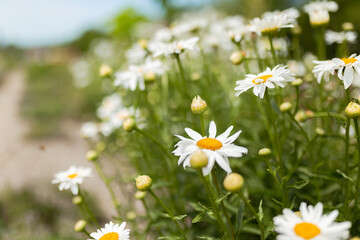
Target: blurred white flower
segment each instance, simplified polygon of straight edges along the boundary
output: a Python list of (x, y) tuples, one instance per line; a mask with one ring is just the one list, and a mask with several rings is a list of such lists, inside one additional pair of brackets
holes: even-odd
[(169, 43), (164, 43), (158, 42), (155, 46), (154, 44), (153, 55), (155, 57), (163, 55), (168, 56), (174, 54), (179, 54), (185, 51), (185, 50), (198, 51), (200, 50), (198, 46), (197, 45), (198, 40), (199, 42), (199, 37), (194, 37), (189, 39), (176, 41)]
[(360, 55), (356, 56), (356, 54), (352, 54), (349, 58), (333, 58), (332, 60), (322, 61), (313, 61), (316, 65), (313, 70), (314, 75), (319, 83), (320, 83), (323, 76), (326, 81), (330, 80), (328, 76), (333, 75), (337, 72), (338, 78), (344, 82), (344, 88), (347, 89), (353, 82), (360, 83)]
[(197, 151), (201, 150), (207, 155), (208, 159), (208, 164), (202, 170), (204, 176), (208, 175), (212, 171), (215, 161), (222, 169), (228, 173), (232, 172), (228, 158), (229, 157), (240, 157), (248, 152), (247, 148), (236, 145), (232, 143), (237, 139), (241, 132), (241, 131), (236, 132), (235, 134), (229, 137), (230, 133), (234, 126), (230, 126), (225, 132), (220, 135), (216, 137), (216, 132), (217, 132), (215, 123), (211, 120), (209, 128), (209, 137), (204, 137), (190, 128), (185, 128), (186, 133), (188, 134), (191, 139), (176, 135), (180, 140), (175, 146), (176, 148), (173, 152), (175, 156), (179, 156), (178, 165), (182, 163), (184, 168), (190, 165), (190, 159), (192, 154)]
[(283, 11), (278, 10), (271, 12), (267, 12), (263, 14), (263, 16), (264, 18), (269, 17), (271, 18), (271, 16), (269, 16), (273, 14), (278, 15), (285, 15), (288, 19), (289, 23), (296, 24), (297, 24), (297, 19), (300, 15), (299, 11), (295, 8), (287, 8), (289, 9), (281, 10)]
[(104, 98), (100, 106), (97, 110), (97, 116), (101, 119), (107, 119), (116, 111), (121, 107), (122, 107), (122, 100), (120, 96), (117, 94), (115, 93), (111, 95)]
[(336, 218), (339, 213), (337, 209), (328, 214), (323, 214), (323, 203), (318, 203), (315, 207), (309, 206), (303, 202), (300, 206), (299, 213), (296, 213), (289, 209), (284, 209), (282, 215), (274, 217), (275, 231), (279, 233), (277, 237), (278, 240), (341, 240), (349, 239), (349, 229), (352, 223), (348, 221), (339, 223), (335, 222)]
[(95, 140), (97, 139), (99, 131), (99, 125), (97, 123), (91, 122), (85, 122), (81, 127), (80, 133), (83, 138), (87, 138)]
[(80, 88), (87, 87), (90, 82), (89, 75), (90, 67), (87, 61), (83, 59), (81, 59), (70, 63), (70, 71), (73, 77), (73, 82), (75, 86), (75, 87)]
[(306, 71), (305, 65), (300, 61), (290, 60), (287, 62), (288, 68), (288, 69), (298, 77), (301, 76), (305, 75)]
[(309, 15), (311, 25), (316, 26), (326, 25), (330, 20), (330, 17), (329, 12), (335, 12), (338, 10), (338, 6), (336, 2), (323, 0), (325, 1), (317, 1), (311, 2), (307, 4), (303, 7), (304, 11)]
[(138, 64), (144, 61), (145, 58), (148, 53), (147, 52), (144, 48), (143, 48), (137, 43), (135, 44), (133, 44), (133, 46), (125, 52), (125, 55), (128, 61), (128, 63), (133, 64)]
[(209, 23), (207, 19), (205, 18), (194, 17), (192, 18), (185, 20), (187, 21), (182, 21), (174, 25), (171, 29), (174, 36), (182, 36), (182, 35), (196, 32), (203, 28), (205, 28), (208, 24)]
[(328, 45), (330, 45), (334, 43), (342, 44), (345, 40), (346, 41), (349, 43), (355, 43), (357, 39), (358, 34), (356, 32), (352, 31), (346, 31), (336, 32), (331, 30), (327, 30), (325, 33), (325, 40)]
[(115, 75), (116, 79), (115, 78), (114, 85), (117, 86), (121, 86), (132, 91), (136, 90), (137, 86), (140, 90), (145, 90), (145, 80), (144, 76), (150, 73), (157, 75), (161, 75), (165, 72), (165, 68), (160, 60), (152, 60), (148, 58), (143, 65), (130, 65), (127, 71), (121, 71), (116, 73)]
[(257, 17), (250, 21), (251, 25), (251, 30), (255, 32), (259, 35), (275, 34), (283, 28), (292, 28), (295, 26), (292, 24), (294, 21), (294, 19), (289, 17), (289, 15), (282, 12), (268, 12), (264, 14), (263, 14), (262, 18)]
[(52, 180), (52, 184), (55, 184), (60, 183), (59, 188), (60, 191), (70, 189), (73, 194), (77, 195), (79, 191), (79, 189), (78, 185), (82, 183), (85, 177), (90, 177), (91, 175), (91, 169), (82, 167), (71, 166), (68, 170), (60, 172), (55, 174), (55, 179)]
[(135, 116), (139, 114), (136, 114), (134, 107), (127, 108), (124, 107), (120, 108), (111, 115), (109, 120), (114, 128), (121, 128), (125, 120), (132, 117), (137, 117)]
[(124, 221), (121, 225), (110, 222), (111, 223), (106, 223), (104, 228), (98, 229), (97, 232), (94, 232), (90, 234), (91, 237), (96, 240), (129, 240), (130, 238), (130, 230), (125, 228), (126, 224)]
[(108, 40), (100, 40), (94, 44), (93, 50), (96, 56), (100, 58), (102, 60), (106, 60), (112, 57), (115, 51), (113, 44)]
[(267, 87), (268, 88), (275, 88), (275, 85), (283, 87), (285, 82), (290, 82), (294, 80), (294, 74), (288, 69), (284, 66), (278, 65), (272, 69), (268, 67), (265, 71), (261, 73), (256, 75), (252, 74), (247, 74), (245, 79), (237, 81), (235, 89), (237, 91), (235, 95), (238, 96), (244, 92), (245, 92), (251, 88), (253, 88), (253, 93), (263, 99)]

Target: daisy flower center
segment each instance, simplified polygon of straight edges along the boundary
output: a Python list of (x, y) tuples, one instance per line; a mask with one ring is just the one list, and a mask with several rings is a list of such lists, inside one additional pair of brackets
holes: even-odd
[(315, 237), (320, 234), (321, 231), (320, 230), (317, 226), (311, 223), (306, 222), (302, 222), (302, 223), (297, 224), (294, 228), (295, 233), (300, 237), (307, 240), (313, 239)]
[(353, 58), (342, 58), (341, 60), (346, 64), (351, 64), (357, 61), (357, 59)]
[(272, 33), (278, 31), (279, 28), (277, 27), (268, 27), (270, 28), (266, 28), (260, 32), (264, 34), (268, 33)]
[(73, 173), (75, 174), (71, 174), (67, 176), (68, 178), (73, 179), (76, 177), (77, 177), (78, 173)]
[(219, 140), (212, 138), (205, 138), (200, 140), (195, 144), (201, 149), (206, 149), (214, 151), (219, 149), (223, 146), (221, 142)]
[(119, 238), (119, 234), (115, 232), (112, 232), (108, 233), (102, 236), (99, 240), (118, 240)]
[(255, 85), (259, 84), (264, 83), (271, 77), (273, 77), (273, 75), (264, 75), (259, 77), (258, 77), (252, 80), (252, 83), (257, 84)]

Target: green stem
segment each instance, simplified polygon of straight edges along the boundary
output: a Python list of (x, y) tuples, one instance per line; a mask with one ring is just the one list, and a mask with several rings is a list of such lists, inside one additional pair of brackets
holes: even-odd
[(188, 97), (187, 86), (187, 84), (184, 71), (180, 58), (180, 54), (175, 54), (176, 61), (178, 66), (180, 75), (182, 82), (184, 94), (184, 96)]
[[(263, 63), (259, 53), (258, 49), (256, 45), (257, 41), (255, 40), (253, 41), (251, 42), (253, 42), (253, 46), (256, 56), (256, 58), (254, 59), (258, 60), (258, 64), (260, 69), (260, 71), (264, 71)], [(251, 58), (247, 58), (248, 60), (252, 60)]]
[(200, 114), (199, 116), (201, 128), (202, 135), (205, 136), (205, 127), (203, 114)]
[(92, 237), (91, 237), (89, 232), (87, 231), (85, 230), (87, 229), (82, 230), (82, 232), (88, 237), (92, 239)]
[(153, 189), (149, 189), (148, 192), (161, 204), (164, 209), (168, 214), (172, 220), (176, 225), (176, 226), (183, 237), (183, 239), (187, 239), (185, 234), (183, 230), (180, 226), (178, 222), (176, 220), (173, 214), (172, 213), (163, 202), (152, 190)]
[(326, 58), (326, 50), (324, 34), (325, 30), (325, 27), (320, 27), (317, 31), (317, 54), (318, 60), (325, 60)]
[(94, 216), (88, 205), (88, 204), (84, 196), (80, 190), (80, 188), (78, 194), (81, 197), (82, 201), (81, 205), (83, 206), (88, 215), (91, 222), (92, 222), (99, 227), (100, 227), (100, 226), (98, 222)]
[[(347, 117), (346, 122), (345, 145), (345, 173), (348, 177), (349, 175), (349, 155), (350, 135), (350, 119), (351, 118)], [(348, 179), (345, 179), (345, 194), (344, 207), (345, 217), (348, 217), (349, 212), (349, 208), (350, 190), (350, 184)], [(348, 104), (350, 101), (350, 93), (348, 88), (346, 91), (346, 98)]]
[[(228, 224), (228, 226), (230, 230), (232, 238), (233, 239), (235, 240), (235, 233), (234, 228), (228, 213), (223, 202), (222, 200), (221, 205), (223, 212)], [(216, 175), (214, 171), (214, 170), (210, 173), (212, 173), (212, 176), (213, 182), (217, 191), (218, 196), (221, 196), (221, 191), (219, 183)]]
[(346, 120), (347, 119), (343, 114), (332, 112), (316, 112), (318, 113), (314, 113), (311, 117), (313, 118), (320, 117), (332, 117), (337, 118), (342, 120)]
[(265, 234), (264, 227), (261, 220), (260, 219), (258, 215), (258, 214), (249, 201), (245, 196), (243, 193), (244, 192), (240, 192), (238, 193), (241, 198), (254, 216), (259, 226), (261, 235), (261, 240), (264, 240), (265, 238)]
[(357, 175), (356, 190), (355, 197), (354, 210), (355, 214), (357, 211), (359, 198), (360, 190), (360, 135), (359, 128), (358, 119), (355, 118), (353, 119), (354, 123), (356, 136), (357, 140), (357, 144), (358, 160), (358, 171)]
[(300, 94), (300, 90), (299, 86), (296, 86), (296, 102), (294, 114), (296, 114), (298, 112), (299, 108)]
[(99, 163), (96, 161), (94, 161), (94, 165), (100, 177), (105, 184), (107, 189), (110, 194), (111, 199), (115, 209), (118, 215), (118, 216), (122, 216), (121, 213), (120, 209), (120, 205), (118, 201), (110, 184), (109, 180), (105, 175), (102, 170)]
[(199, 175), (207, 192), (212, 206), (214, 210), (215, 216), (216, 219), (222, 230), (225, 234), (228, 234), (227, 231), (225, 224), (221, 216), (220, 216), (218, 208), (216, 204), (214, 194), (208, 181), (203, 175), (201, 171), (202, 170), (198, 170)]
[(273, 38), (270, 34), (268, 37), (269, 37), (270, 46), (273, 59), (274, 65), (275, 67), (278, 63), (278, 60), (276, 54), (275, 49), (273, 45)]

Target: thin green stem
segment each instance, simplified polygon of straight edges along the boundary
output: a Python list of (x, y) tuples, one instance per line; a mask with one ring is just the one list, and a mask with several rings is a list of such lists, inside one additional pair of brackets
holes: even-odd
[[(350, 135), (350, 122), (351, 122), (349, 117), (347, 117), (346, 122), (345, 142), (345, 173), (348, 177), (349, 175), (349, 155)], [(348, 179), (345, 179), (345, 192), (344, 209), (345, 217), (348, 217), (349, 213), (349, 209), (350, 189), (350, 184)], [(350, 101), (350, 93), (348, 88), (346, 91), (346, 98), (348, 104)]]
[(176, 226), (178, 229), (183, 238), (183, 239), (187, 239), (185, 234), (183, 230), (180, 226), (178, 222), (176, 220), (174, 216), (170, 210), (163, 202), (152, 190), (153, 189), (149, 189), (148, 192), (161, 204), (164, 209), (168, 214), (172, 220), (176, 225)]
[(201, 128), (202, 135), (205, 136), (205, 127), (203, 114), (200, 114), (199, 116)]
[(247, 199), (243, 193), (244, 192), (240, 192), (238, 193), (241, 198), (254, 216), (259, 226), (261, 235), (261, 240), (264, 240), (265, 238), (265, 230), (263, 224), (258, 215), (258, 214), (251, 204), (249, 200)]
[(99, 227), (100, 227), (100, 226), (97, 220), (94, 216), (88, 205), (88, 204), (84, 196), (80, 190), (79, 188), (78, 196), (80, 196), (82, 200), (82, 201), (81, 205), (83, 206), (88, 215), (91, 222), (92, 222)]
[(176, 61), (179, 69), (180, 76), (182, 81), (184, 96), (188, 97), (189, 96), (187, 90), (187, 82), (185, 77), (185, 73), (180, 59), (180, 54), (175, 54)]
[(278, 63), (278, 59), (277, 58), (275, 49), (273, 45), (273, 38), (270, 34), (268, 37), (269, 37), (270, 46), (273, 59), (274, 65), (275, 67)]
[(90, 233), (85, 229), (84, 228), (81, 232), (85, 234), (87, 237), (92, 238), (90, 235)]
[(326, 48), (324, 35), (325, 31), (325, 27), (321, 27), (317, 29), (317, 56), (319, 60), (325, 60), (326, 58)]
[(332, 117), (337, 118), (342, 120), (346, 120), (347, 119), (343, 114), (332, 112), (316, 112), (318, 113), (314, 113), (311, 117), (313, 118), (320, 117)]
[[(355, 118), (353, 119), (354, 123), (355, 130), (357, 142), (358, 161), (358, 170), (357, 174), (356, 191), (355, 195), (354, 212), (356, 213), (358, 208), (358, 204), (360, 191), (360, 136), (358, 120), (359, 119)], [(354, 215), (353, 218), (355, 217)]]
[(296, 114), (298, 112), (299, 108), (300, 94), (300, 90), (299, 86), (296, 86), (296, 102), (294, 114)]

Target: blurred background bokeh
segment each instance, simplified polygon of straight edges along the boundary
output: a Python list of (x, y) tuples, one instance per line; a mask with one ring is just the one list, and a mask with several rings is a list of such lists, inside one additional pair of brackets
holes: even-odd
[[(161, 25), (168, 25), (179, 15), (188, 11), (196, 11), (202, 8), (212, 8), (230, 15), (241, 14), (248, 18), (259, 16), (266, 11), (294, 7), (300, 9), (308, 1), (304, 0), (123, 0), (52, 0), (0, 0), (0, 166), (0, 239), (8, 240), (30, 240), (81, 239), (81, 236), (72, 231), (74, 222), (80, 217), (70, 201), (70, 193), (58, 194), (57, 187), (50, 184), (53, 174), (62, 169), (66, 169), (71, 164), (90, 166), (85, 159), (87, 149), (86, 142), (81, 139), (79, 130), (82, 123), (94, 117), (96, 107), (104, 95), (99, 87), (106, 88), (98, 77), (98, 68), (102, 63), (102, 59), (111, 59), (112, 66), (120, 66), (124, 58), (125, 49), (129, 48), (136, 39), (151, 32), (150, 22), (155, 22)], [(348, 21), (354, 23), (355, 31), (359, 32), (360, 28), (360, 0), (337, 0), (341, 10), (333, 14), (329, 28), (336, 31), (342, 30), (340, 23)], [(114, 213), (105, 203), (109, 200), (103, 192), (103, 184), (95, 177), (83, 186), (95, 197), (93, 206), (98, 209), (96, 214), (102, 219)], [(310, 27), (307, 17), (303, 12), (299, 20), (303, 30), (301, 45), (307, 49), (314, 49), (314, 37), (307, 33)], [(360, 52), (357, 44), (353, 46), (352, 52)], [(330, 53), (336, 50), (328, 47)]]

